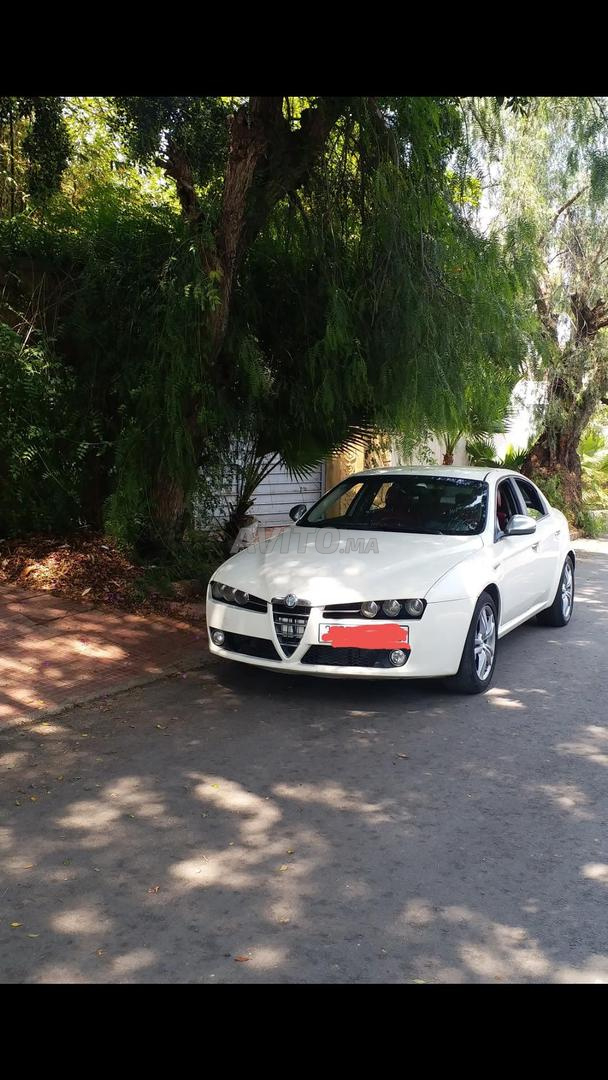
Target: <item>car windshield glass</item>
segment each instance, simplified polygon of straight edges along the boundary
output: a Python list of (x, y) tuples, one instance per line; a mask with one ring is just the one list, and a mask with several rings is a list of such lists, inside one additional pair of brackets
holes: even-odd
[(481, 533), (485, 525), (488, 497), (488, 486), (484, 481), (467, 478), (414, 474), (393, 475), (376, 474), (368, 477), (354, 477), (344, 480), (328, 493), (297, 522), (301, 526), (329, 527), (443, 535), (468, 535)]

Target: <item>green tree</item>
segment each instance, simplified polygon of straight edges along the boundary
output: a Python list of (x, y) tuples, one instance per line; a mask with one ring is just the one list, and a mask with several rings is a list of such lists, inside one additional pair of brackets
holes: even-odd
[[(448, 401), (462, 394), (471, 370), (482, 362), (510, 367), (522, 360), (523, 329), (518, 301), (521, 270), (496, 243), (475, 234), (455, 193), (453, 159), (463, 147), (462, 115), (455, 99), (322, 97), (303, 99), (276, 96), (245, 98), (117, 98), (120, 127), (135, 160), (160, 165), (174, 182), (197, 270), (193, 285), (201, 300), (198, 324), (200, 378), (194, 378), (179, 407), (193, 465), (201, 459), (215, 419), (248, 404), (251, 387), (264, 388), (269, 401), (286, 400), (282, 387), (290, 390), (292, 423), (311, 426), (311, 417), (336, 446), (353, 423), (367, 421), (413, 427), (428, 419), (438, 422), (451, 412)], [(186, 471), (179, 473), (165, 457), (158, 461), (150, 495), (160, 533), (178, 535), (187, 512), (190, 489)]]
[(507, 231), (522, 248), (527, 250), (533, 267), (533, 299), (542, 333), (539, 351), (532, 359), (531, 373), (545, 382), (546, 394), (538, 419), (540, 433), (529, 452), (524, 470), (540, 478), (551, 476), (562, 486), (565, 500), (575, 515), (581, 509), (582, 475), (579, 447), (581, 436), (595, 410), (608, 393), (608, 263), (605, 252), (608, 235), (608, 115), (608, 99), (580, 98), (536, 98), (526, 117), (503, 116), (505, 138), (498, 156), (498, 214), (493, 227)]
[(64, 97), (11, 97), (0, 97), (0, 216), (11, 216), (22, 211), (30, 201), (35, 205), (42, 203), (59, 189), (70, 151), (70, 140), (63, 113)]

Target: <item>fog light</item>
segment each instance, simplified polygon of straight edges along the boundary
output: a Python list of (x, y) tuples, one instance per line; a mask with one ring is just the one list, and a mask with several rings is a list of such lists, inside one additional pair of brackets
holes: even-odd
[(214, 630), (211, 634), (212, 642), (217, 646), (221, 646), (224, 644), (225, 636), (224, 632), (220, 630)]
[(402, 650), (394, 650), (389, 653), (389, 659), (390, 663), (394, 666), (402, 666), (406, 663), (407, 654)]

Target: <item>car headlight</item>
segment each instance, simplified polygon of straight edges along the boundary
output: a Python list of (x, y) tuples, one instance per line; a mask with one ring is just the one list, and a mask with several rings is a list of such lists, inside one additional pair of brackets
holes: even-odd
[(374, 601), (369, 601), (363, 603), (360, 608), (361, 614), (368, 618), (374, 618), (379, 610), (379, 605)]
[(211, 584), (211, 594), (213, 599), (222, 601), (224, 597), (223, 591), (224, 587), (220, 582), (214, 580)]
[(213, 581), (211, 587), (211, 592), (214, 599), (231, 603), (235, 601), (235, 589), (217, 581)]
[(250, 598), (248, 593), (245, 591), (236, 589), (234, 593), (234, 598), (237, 604), (241, 605), (245, 605), (248, 603)]
[(419, 598), (405, 600), (404, 607), (407, 614), (418, 619), (422, 614), (424, 612), (425, 604), (424, 599)]
[(382, 612), (388, 617), (392, 618), (397, 616), (401, 609), (401, 603), (395, 599), (382, 601)]

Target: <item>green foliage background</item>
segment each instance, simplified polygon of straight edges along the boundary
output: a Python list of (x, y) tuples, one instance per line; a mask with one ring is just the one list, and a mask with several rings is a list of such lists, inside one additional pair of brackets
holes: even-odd
[[(23, 210), (0, 218), (0, 275), (2, 454), (0, 489), (0, 534), (94, 524), (139, 547), (165, 542), (158, 525), (158, 491), (176, 481), (184, 491), (187, 523), (193, 495), (202, 483), (215, 488), (237, 438), (254, 446), (257, 460), (274, 453), (297, 471), (371, 426), (405, 433), (413, 442), (428, 430), (449, 430), (517, 380), (536, 329), (529, 301), (530, 258), (511, 230), (503, 237), (486, 238), (471, 226), (470, 213), (479, 200), (479, 185), (471, 171), (462, 108), (455, 98), (348, 99), (320, 158), (296, 190), (280, 200), (248, 249), (236, 282), (229, 326), (219, 365), (210, 361), (208, 322), (219, 301), (219, 280), (199, 259), (218, 220), (228, 142), (226, 120), (244, 99), (218, 98), (74, 99), (20, 107)], [(174, 188), (159, 163), (171, 140), (186, 150), (192, 163), (200, 212), (195, 230), (184, 220)], [(285, 98), (285, 118), (295, 131), (312, 99)], [(194, 408), (199, 444), (194, 447), (188, 418)], [(50, 180), (45, 191), (40, 184), (41, 169)], [(379, 135), (378, 109), (386, 122)]]

